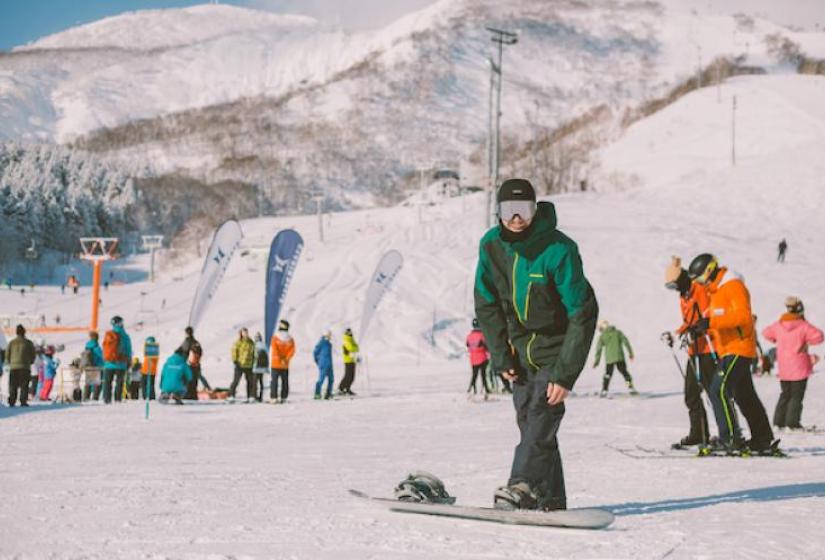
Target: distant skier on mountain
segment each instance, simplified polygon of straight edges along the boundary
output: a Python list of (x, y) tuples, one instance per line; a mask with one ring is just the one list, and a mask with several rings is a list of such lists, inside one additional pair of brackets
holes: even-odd
[(471, 367), (471, 380), (467, 391), (468, 395), (473, 395), (477, 393), (476, 383), (477, 379), (480, 375), (484, 390), (484, 397), (486, 401), (489, 397), (490, 389), (487, 382), (486, 373), (489, 362), (489, 353), (484, 335), (480, 327), (478, 319), (474, 318), (472, 322), (472, 329), (466, 339), (466, 345), (468, 350)]
[(820, 344), (825, 340), (825, 335), (822, 330), (814, 326), (805, 319), (803, 302), (797, 297), (791, 296), (785, 299), (786, 312), (778, 320), (764, 329), (763, 336), (776, 344), (778, 368), (778, 376), (781, 386), (781, 393), (774, 412), (773, 424), (781, 429), (786, 427), (795, 430), (802, 430), (801, 416), (808, 377), (812, 376), (814, 364), (818, 361), (818, 356), (808, 354), (808, 346)]
[(690, 427), (689, 434), (680, 440), (679, 445), (686, 446), (705, 444), (709, 442), (709, 431), (707, 415), (701, 396), (701, 390), (709, 391), (716, 367), (705, 337), (691, 337), (691, 329), (703, 316), (709, 305), (709, 297), (706, 287), (690, 280), (687, 271), (683, 268), (679, 257), (673, 257), (672, 263), (665, 271), (665, 286), (679, 293), (682, 324), (676, 329), (675, 334), (680, 337), (685, 337), (688, 359), (684, 381), (684, 401), (689, 413)]
[[(692, 327), (695, 336), (700, 337), (710, 330), (714, 332), (715, 351), (721, 361), (719, 374), (714, 376), (710, 394), (717, 418), (719, 434), (718, 446), (722, 451), (736, 452), (745, 448), (761, 454), (769, 454), (777, 452), (770, 423), (764, 408), (755, 390), (750, 369), (751, 363), (756, 357), (756, 346), (749, 292), (743, 280), (719, 265), (718, 260), (712, 254), (704, 253), (694, 258), (687, 271), (691, 279), (707, 287), (710, 297), (710, 304), (702, 319)], [(751, 432), (751, 439), (745, 443), (741, 437), (735, 411), (732, 405), (733, 400), (738, 405), (747, 422)]]
[(629, 341), (622, 331), (611, 325), (608, 321), (604, 320), (599, 323), (600, 336), (597, 343), (595, 354), (594, 368), (598, 367), (603, 350), (605, 358), (605, 371), (602, 382), (600, 397), (606, 397), (614, 369), (617, 368), (622, 375), (631, 394), (637, 394), (632, 377), (627, 369), (624, 351), (626, 347), (630, 361), (634, 359), (633, 351)]
[(556, 436), (565, 411), (565, 400), (585, 365), (595, 329), (598, 307), (592, 288), (585, 277), (576, 244), (556, 228), (555, 207), (549, 202), (536, 203), (536, 194), (528, 180), (511, 179), (503, 182), (497, 193), (497, 212), (499, 223), (481, 238), (474, 291), (476, 315), (487, 342), (494, 368), (514, 383), (513, 398), (521, 439), (516, 449), (508, 482), (494, 493), (494, 506), (500, 509), (566, 509), (567, 503), (562, 464)]
[(783, 238), (778, 245), (778, 251), (777, 262), (784, 263), (785, 259), (785, 256), (788, 246), (787, 240)]
[(332, 334), (330, 329), (326, 329), (313, 351), (313, 358), (319, 370), (319, 376), (315, 386), (314, 398), (318, 400), (322, 398), (322, 389), (325, 379), (327, 383), (323, 399), (332, 399), (332, 389), (334, 381), (331, 338)]
[(344, 332), (342, 346), (343, 359), (345, 372), (342, 380), (339, 386), (339, 392), (343, 395), (355, 396), (351, 389), (354, 382), (357, 364), (359, 360), (358, 354), (359, 350), (359, 346), (355, 340), (351, 328), (346, 328)]

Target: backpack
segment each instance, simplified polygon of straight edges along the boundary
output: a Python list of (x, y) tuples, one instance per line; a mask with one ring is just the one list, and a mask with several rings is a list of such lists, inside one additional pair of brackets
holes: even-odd
[(191, 347), (188, 356), (187, 361), (190, 366), (199, 366), (202, 353), (202, 348), (198, 342), (194, 342)]
[(257, 353), (256, 364), (254, 365), (258, 368), (262, 368), (267, 369), (269, 364), (268, 355), (265, 350), (259, 350)]
[(79, 368), (82, 370), (94, 366), (94, 359), (92, 351), (89, 349), (85, 349), (81, 354), (79, 364)]
[(108, 330), (105, 334), (103, 341), (102, 348), (103, 357), (105, 361), (114, 363), (122, 361), (120, 353), (120, 334), (112, 330)]

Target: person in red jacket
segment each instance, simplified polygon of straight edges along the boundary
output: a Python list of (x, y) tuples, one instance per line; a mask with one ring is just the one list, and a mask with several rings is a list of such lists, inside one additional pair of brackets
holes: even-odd
[[(709, 431), (706, 411), (701, 398), (701, 390), (709, 391), (716, 367), (705, 337), (694, 337), (691, 330), (702, 317), (708, 307), (710, 302), (706, 287), (690, 280), (687, 272), (681, 265), (681, 259), (674, 256), (671, 264), (665, 271), (665, 287), (678, 291), (680, 298), (680, 309), (683, 322), (673, 333), (684, 340), (689, 358), (686, 369), (684, 383), (684, 401), (689, 413), (690, 429), (688, 435), (680, 439), (679, 446), (690, 446), (709, 443)], [(672, 336), (666, 332), (670, 346), (672, 346)]]
[(808, 379), (813, 372), (813, 366), (819, 357), (810, 355), (807, 348), (811, 345), (821, 344), (825, 338), (823, 331), (809, 323), (805, 318), (803, 302), (799, 298), (791, 296), (785, 300), (786, 311), (778, 321), (764, 329), (763, 335), (767, 340), (776, 343), (776, 349), (778, 368), (778, 376), (781, 386), (781, 393), (774, 413), (773, 424), (781, 429), (787, 427), (793, 430), (803, 429), (801, 418), (804, 397)]
[(487, 368), (489, 361), (489, 353), (484, 335), (480, 328), (478, 320), (474, 318), (472, 322), (472, 329), (466, 339), (466, 345), (468, 349), (472, 372), (471, 381), (467, 391), (468, 395), (477, 394), (476, 385), (477, 378), (480, 374), (485, 393), (485, 401), (488, 397), (490, 392), (486, 376)]

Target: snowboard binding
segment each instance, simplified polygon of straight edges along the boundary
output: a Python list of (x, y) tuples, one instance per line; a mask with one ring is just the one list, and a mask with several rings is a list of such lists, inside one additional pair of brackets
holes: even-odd
[(408, 475), (406, 479), (400, 482), (395, 489), (394, 493), (396, 500), (407, 502), (449, 504), (454, 504), (457, 499), (448, 494), (442, 481), (437, 477), (425, 471), (414, 471)]

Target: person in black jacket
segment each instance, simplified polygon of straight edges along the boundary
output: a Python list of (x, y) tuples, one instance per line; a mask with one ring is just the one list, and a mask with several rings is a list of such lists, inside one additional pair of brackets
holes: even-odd
[(8, 403), (10, 407), (15, 406), (19, 394), (21, 406), (28, 407), (28, 388), (31, 376), (31, 367), (35, 360), (36, 354), (35, 347), (31, 340), (25, 337), (26, 331), (24, 325), (16, 325), (16, 338), (10, 341), (5, 351), (5, 361), (8, 365), (10, 370), (9, 391)]

